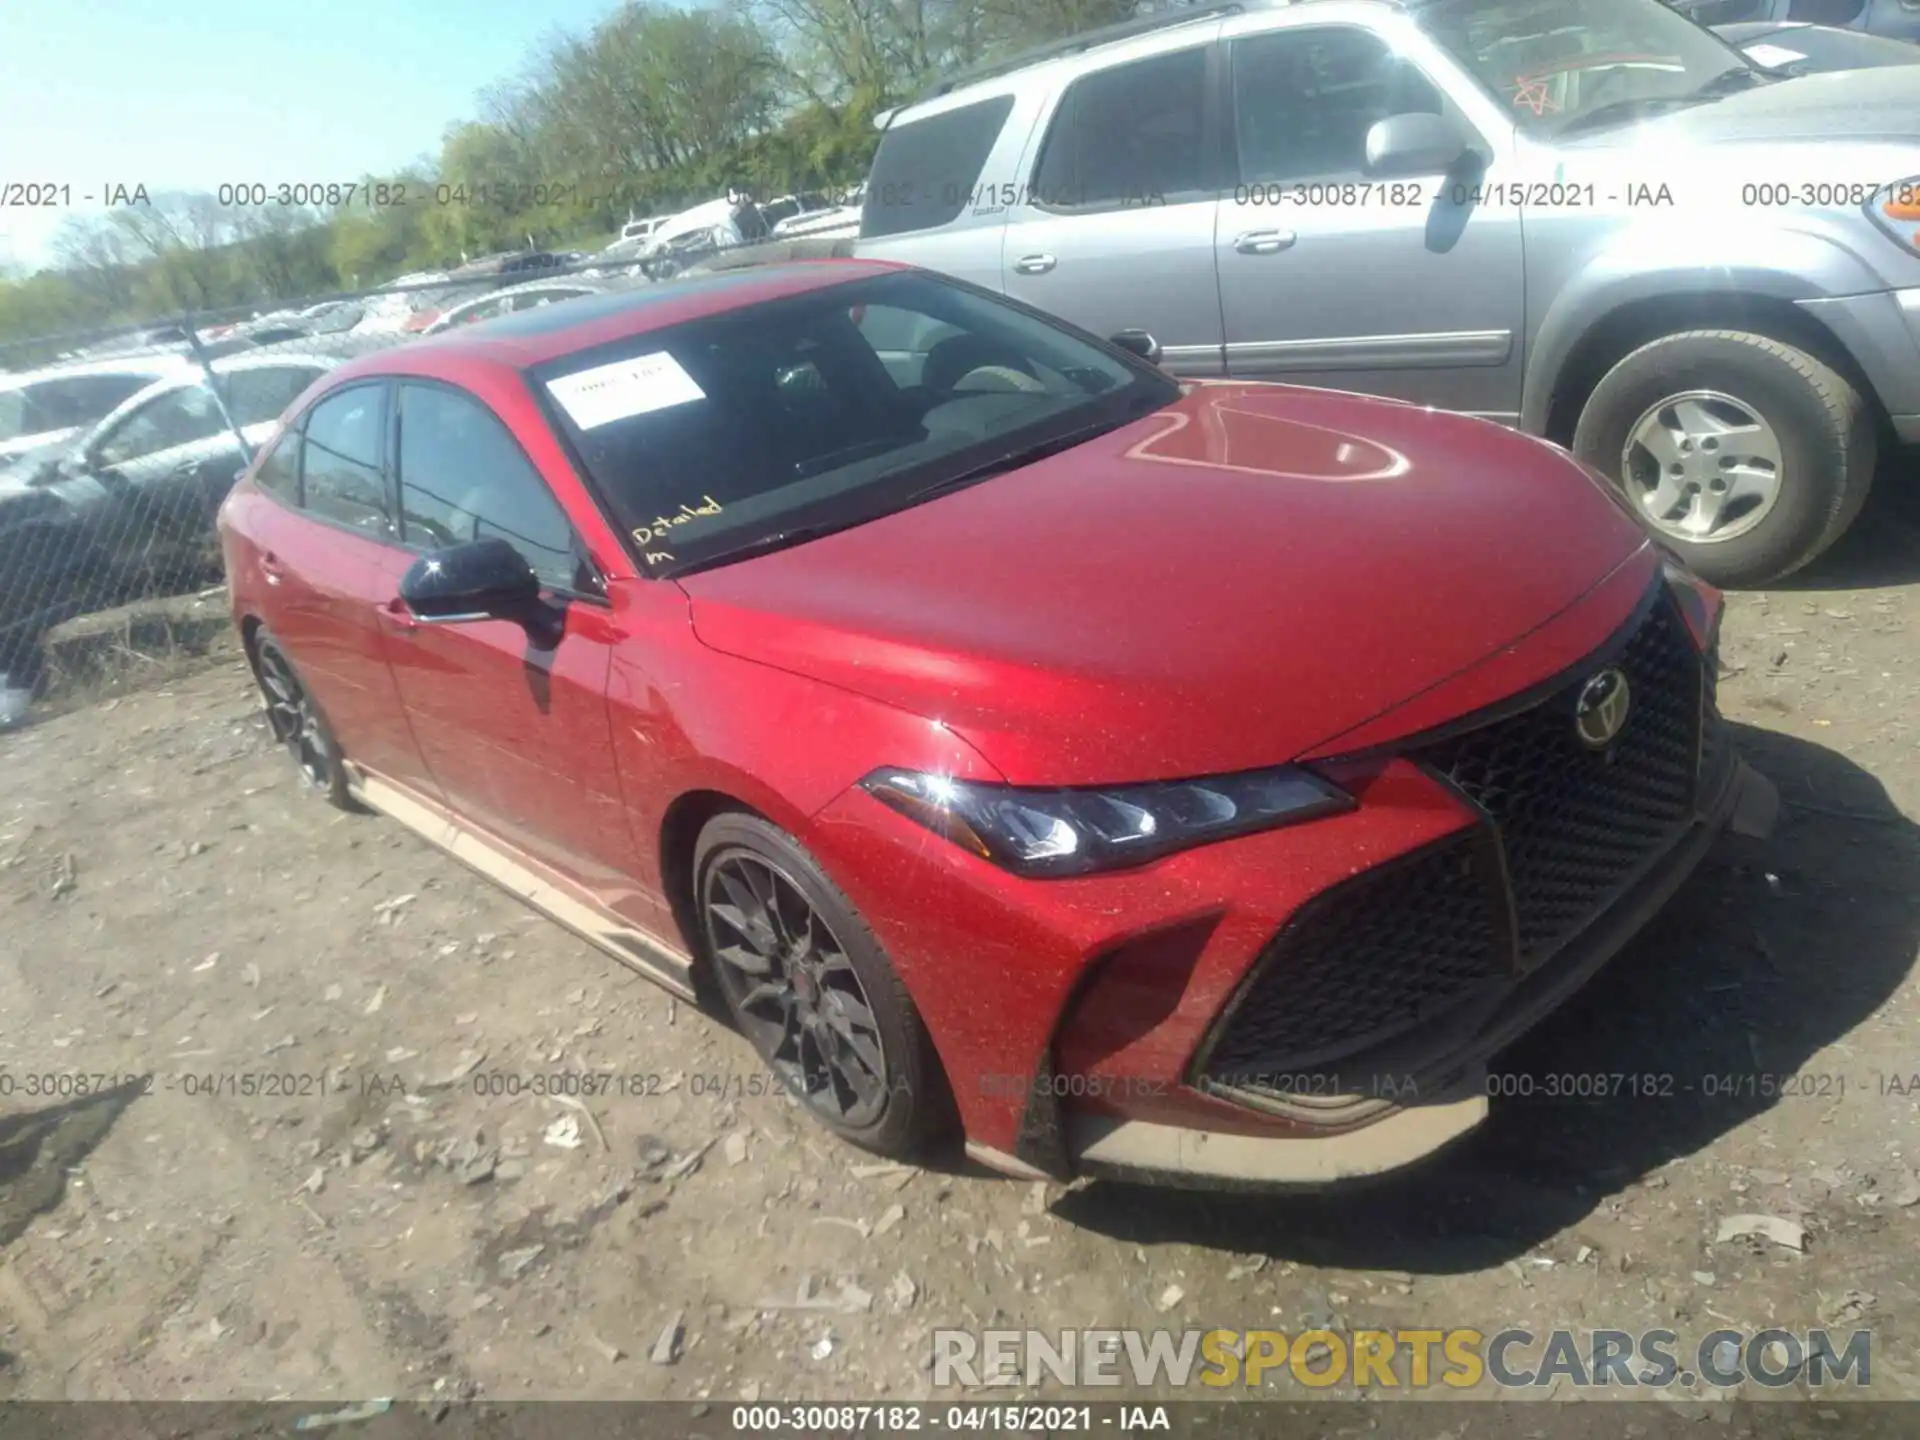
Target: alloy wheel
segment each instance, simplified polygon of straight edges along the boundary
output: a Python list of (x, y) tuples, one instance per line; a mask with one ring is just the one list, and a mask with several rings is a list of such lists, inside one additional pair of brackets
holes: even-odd
[(1718, 391), (1693, 390), (1666, 397), (1647, 409), (1629, 431), (1623, 452), (1621, 473), (1627, 493), (1648, 523), (1669, 537), (1693, 544), (1724, 542), (1751, 531), (1772, 511), (1780, 496), (1783, 465), (1781, 442), (1772, 425), (1753, 406)]
[(311, 701), (279, 651), (265, 647), (259, 656), (258, 673), (271, 731), (276, 741), (288, 749), (306, 782), (315, 789), (325, 791), (331, 784), (332, 753)]
[(717, 856), (707, 869), (702, 888), (702, 915), (718, 979), (744, 1031), (784, 1084), (810, 1108), (838, 1125), (860, 1129), (875, 1122), (886, 1109), (890, 1086), (887, 1057), (869, 997), (843, 946), (791, 877), (754, 851), (735, 847)]

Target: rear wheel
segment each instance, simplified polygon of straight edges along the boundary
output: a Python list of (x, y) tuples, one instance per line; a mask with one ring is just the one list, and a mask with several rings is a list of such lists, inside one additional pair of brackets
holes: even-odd
[(1606, 374), (1587, 401), (1574, 435), (1574, 454), (1613, 478), (1642, 519), (1708, 581), (1727, 586), (1757, 586), (1780, 578), (1812, 561), (1845, 532), (1866, 500), (1877, 455), (1873, 421), (1863, 398), (1844, 377), (1803, 350), (1760, 335), (1733, 331), (1693, 331), (1668, 336), (1634, 350)]
[(696, 845), (694, 872), (701, 936), (714, 979), (736, 1024), (777, 1078), (821, 1124), (855, 1144), (891, 1157), (913, 1154), (950, 1127), (952, 1111), (946, 1081), (917, 1010), (874, 936), (845, 898), (794, 838), (757, 816), (729, 811), (707, 822)]
[(288, 750), (305, 785), (341, 809), (358, 810), (351, 795), (341, 753), (324, 716), (275, 639), (263, 631), (256, 636), (254, 669), (273, 739)]

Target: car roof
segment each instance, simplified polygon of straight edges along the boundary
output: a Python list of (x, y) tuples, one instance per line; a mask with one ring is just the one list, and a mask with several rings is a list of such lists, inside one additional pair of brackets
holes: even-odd
[[(1326, 0), (1201, 0), (1197, 3), (1166, 9), (1067, 36), (986, 64), (970, 68), (939, 82), (890, 114), (882, 114), (883, 128), (918, 116), (922, 108), (949, 97), (989, 88), (995, 93), (1003, 93), (1012, 77), (1047, 66), (1078, 61), (1087, 54), (1164, 31), (1241, 14), (1290, 8), (1300, 4), (1326, 3)], [(1419, 0), (1366, 0), (1380, 8), (1397, 9), (1417, 8)]]
[(836, 259), (753, 266), (576, 298), (455, 329), (352, 361), (333, 372), (337, 382), (379, 374), (444, 375), (470, 365), (523, 370), (568, 354), (679, 324), (859, 279), (901, 272), (908, 267), (884, 261)]

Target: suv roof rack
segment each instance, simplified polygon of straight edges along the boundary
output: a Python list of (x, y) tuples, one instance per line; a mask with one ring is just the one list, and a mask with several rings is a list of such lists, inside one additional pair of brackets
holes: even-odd
[(1214, 2), (1185, 5), (1063, 37), (1005, 58), (964, 70), (926, 90), (909, 104), (919, 104), (972, 84), (1062, 56), (1213, 17), (1241, 13), (1260, 4), (1260, 0), (1218, 0)]

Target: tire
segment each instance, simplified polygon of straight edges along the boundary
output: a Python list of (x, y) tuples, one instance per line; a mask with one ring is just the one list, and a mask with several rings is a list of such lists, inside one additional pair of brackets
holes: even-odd
[[(707, 822), (697, 839), (692, 870), (699, 945), (709, 973), (735, 1024), (769, 1069), (817, 1122), (856, 1146), (893, 1159), (918, 1154), (953, 1129), (955, 1116), (948, 1083), (919, 1013), (879, 943), (845, 897), (794, 838), (762, 818), (741, 811), (726, 811)], [(748, 907), (738, 903), (742, 886), (765, 908), (767, 893), (752, 879), (756, 875), (769, 878), (783, 929), (778, 934), (732, 921), (752, 918)], [(792, 959), (775, 958), (763, 974), (753, 974), (730, 956), (754, 956), (758, 947), (782, 958), (810, 934), (814, 942), (809, 981)], [(836, 1072), (820, 1061), (818, 1049), (795, 1048), (801, 1032), (824, 1035), (839, 1048)], [(874, 1079), (874, 1096), (852, 1102), (842, 1073)], [(858, 1050), (833, 1039), (850, 1031), (862, 1039)], [(797, 902), (803, 902), (814, 923), (801, 935), (803, 917)], [(786, 1000), (770, 994), (754, 1001), (752, 992), (785, 989)], [(809, 1030), (798, 1015), (809, 1008), (816, 1019)], [(864, 1006), (872, 1025), (858, 1022), (856, 1006)]]
[(325, 797), (329, 803), (345, 811), (358, 812), (363, 808), (353, 799), (341, 751), (327, 720), (275, 638), (263, 628), (255, 633), (252, 669), (265, 706), (269, 728), (276, 742), (288, 749), (306, 789)]
[[(1620, 484), (1639, 517), (1700, 576), (1730, 589), (1763, 585), (1801, 569), (1835, 542), (1856, 518), (1867, 497), (1878, 453), (1874, 420), (1862, 395), (1842, 375), (1801, 349), (1754, 333), (1704, 329), (1666, 336), (1632, 351), (1605, 375), (1585, 403), (1573, 440), (1573, 453)], [(1702, 531), (1695, 512), (1670, 506), (1671, 492), (1654, 493), (1657, 486), (1725, 487), (1727, 474), (1746, 475), (1751, 494), (1725, 500), (1717, 533)], [(1663, 430), (1676, 436), (1707, 434), (1709, 441), (1675, 440), (1688, 454), (1669, 452), (1671, 481), (1659, 481), (1661, 462), (1635, 436), (1659, 437)], [(1735, 457), (1717, 449), (1724, 434), (1729, 446), (1775, 453), (1771, 481), (1766, 480), (1766, 463), (1721, 471)], [(1675, 423), (1681, 413), (1707, 417), (1707, 427), (1737, 426), (1727, 430)], [(1689, 412), (1676, 411), (1670, 401), (1692, 405)]]

